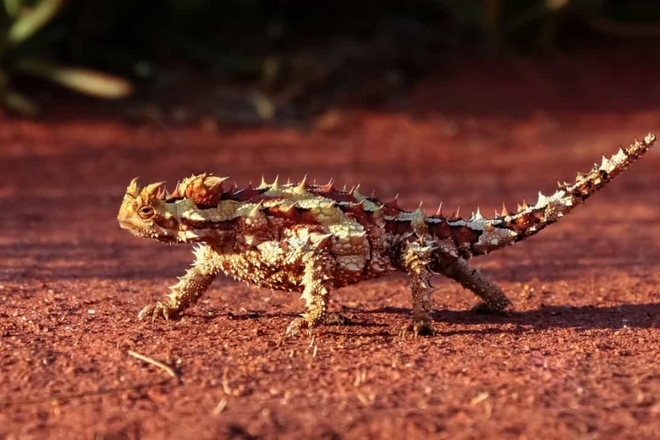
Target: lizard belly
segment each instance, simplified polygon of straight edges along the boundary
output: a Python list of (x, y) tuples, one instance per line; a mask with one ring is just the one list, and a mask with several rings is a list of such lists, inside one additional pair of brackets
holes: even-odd
[[(246, 252), (219, 255), (222, 271), (227, 275), (239, 281), (245, 282), (258, 286), (277, 290), (302, 291), (304, 268), (304, 253), (296, 250), (285, 253), (280, 242), (265, 242), (254, 249)], [(374, 255), (375, 259), (366, 259), (363, 254), (355, 255), (336, 255), (331, 251), (336, 261), (333, 274), (334, 284), (337, 288), (357, 283), (364, 280), (376, 278), (392, 273), (394, 269), (389, 264), (389, 255), (378, 256)]]
[(224, 255), (222, 257), (222, 268), (223, 272), (237, 280), (263, 287), (279, 290), (299, 291), (301, 290), (303, 275), (303, 266), (299, 265), (288, 265), (281, 261), (265, 261), (261, 259), (258, 252), (245, 252), (247, 253)]

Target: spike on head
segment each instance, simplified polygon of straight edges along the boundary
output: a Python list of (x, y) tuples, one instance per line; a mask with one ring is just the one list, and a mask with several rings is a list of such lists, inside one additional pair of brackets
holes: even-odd
[(126, 194), (132, 197), (133, 198), (137, 198), (139, 195), (140, 189), (138, 185), (138, 177), (137, 177), (133, 179), (132, 179), (126, 190)]
[(168, 200), (172, 201), (171, 200), (181, 199), (183, 197), (179, 191), (179, 188), (180, 182), (177, 182), (174, 192), (170, 193), (168, 199)]
[(157, 198), (164, 201), (168, 199), (169, 197), (169, 193), (166, 188), (164, 184), (159, 190), (156, 195)]
[(511, 214), (509, 210), (507, 208), (505, 204), (503, 202), (501, 214), (504, 217), (509, 216)]
[(164, 186), (166, 182), (157, 182), (148, 185), (141, 190), (139, 196), (143, 202), (149, 204), (153, 202), (158, 199), (163, 200), (164, 198), (165, 190)]
[(162, 214), (167, 204), (163, 201), (167, 198), (167, 193), (164, 182), (158, 182), (150, 184), (141, 189), (137, 183), (137, 179), (133, 179), (128, 187), (117, 216), (117, 219), (121, 227), (128, 230), (137, 236), (142, 237), (154, 238), (167, 243), (172, 243), (177, 241), (176, 232), (168, 228), (158, 221), (164, 220)]

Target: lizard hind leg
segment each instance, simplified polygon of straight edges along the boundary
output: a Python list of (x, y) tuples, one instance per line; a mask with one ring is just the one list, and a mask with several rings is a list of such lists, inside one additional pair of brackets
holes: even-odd
[(489, 280), (477, 269), (473, 269), (469, 267), (466, 260), (459, 257), (456, 261), (449, 265), (441, 268), (440, 272), (444, 275), (458, 282), (465, 288), (469, 289), (484, 301), (478, 305), (473, 309), (477, 312), (497, 313), (502, 311), (511, 305), (511, 301), (505, 296), (500, 287)]

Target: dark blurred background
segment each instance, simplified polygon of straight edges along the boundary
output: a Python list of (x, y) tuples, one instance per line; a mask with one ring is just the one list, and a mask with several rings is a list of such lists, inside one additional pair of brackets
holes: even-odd
[[(338, 0), (330, 2), (291, 0), (2, 0), (0, 55), (0, 96), (4, 106), (21, 115), (35, 116), (47, 111), (56, 99), (48, 100), (48, 83), (54, 82), (80, 93), (106, 99), (116, 99), (131, 96), (175, 106), (184, 101), (201, 103), (209, 99), (225, 119), (253, 123), (281, 118), (296, 119), (319, 113), (333, 105), (371, 105), (450, 63), (455, 56), (487, 60), (552, 53), (616, 41), (634, 45), (641, 41), (660, 40), (660, 1), (627, 0), (414, 0), (410, 1)], [(213, 85), (213, 97), (205, 92), (206, 84)], [(141, 108), (147, 116), (156, 109)], [(177, 116), (186, 120), (185, 111)]]

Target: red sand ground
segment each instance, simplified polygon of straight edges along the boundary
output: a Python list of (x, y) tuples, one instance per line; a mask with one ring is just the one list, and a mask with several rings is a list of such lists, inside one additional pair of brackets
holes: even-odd
[[(295, 130), (255, 129), (205, 133), (194, 128), (126, 124), (119, 118), (50, 118), (40, 122), (0, 119), (0, 439), (262, 438), (657, 438), (660, 409), (660, 271), (659, 151), (654, 151), (576, 212), (532, 239), (474, 262), (502, 286), (515, 303), (515, 311), (503, 317), (470, 313), (475, 298), (454, 283), (436, 277), (436, 336), (418, 339), (397, 337), (398, 329), (408, 321), (409, 294), (404, 277), (395, 277), (346, 288), (334, 295), (333, 304), (356, 322), (352, 327), (320, 327), (313, 337), (283, 338), (288, 322), (303, 309), (297, 295), (262, 290), (220, 278), (200, 303), (175, 322), (136, 322), (141, 306), (160, 297), (192, 259), (187, 246), (169, 247), (136, 238), (119, 229), (114, 218), (127, 183), (138, 174), (145, 181), (171, 181), (201, 170), (235, 177), (241, 186), (262, 176), (314, 177), (362, 184), (387, 199), (400, 191), (404, 206), (414, 209), (421, 199), (430, 212), (439, 203), (490, 212), (504, 201), (510, 206), (524, 197), (534, 202), (537, 190), (552, 191), (556, 179), (568, 180), (617, 147), (660, 127), (660, 93), (656, 73), (643, 70), (645, 54), (640, 50), (502, 62), (487, 68), (468, 61), (453, 66), (447, 78), (430, 79), (376, 111), (351, 110), (325, 120), (324, 129)], [(126, 354), (129, 349), (174, 366), (180, 379)]]

